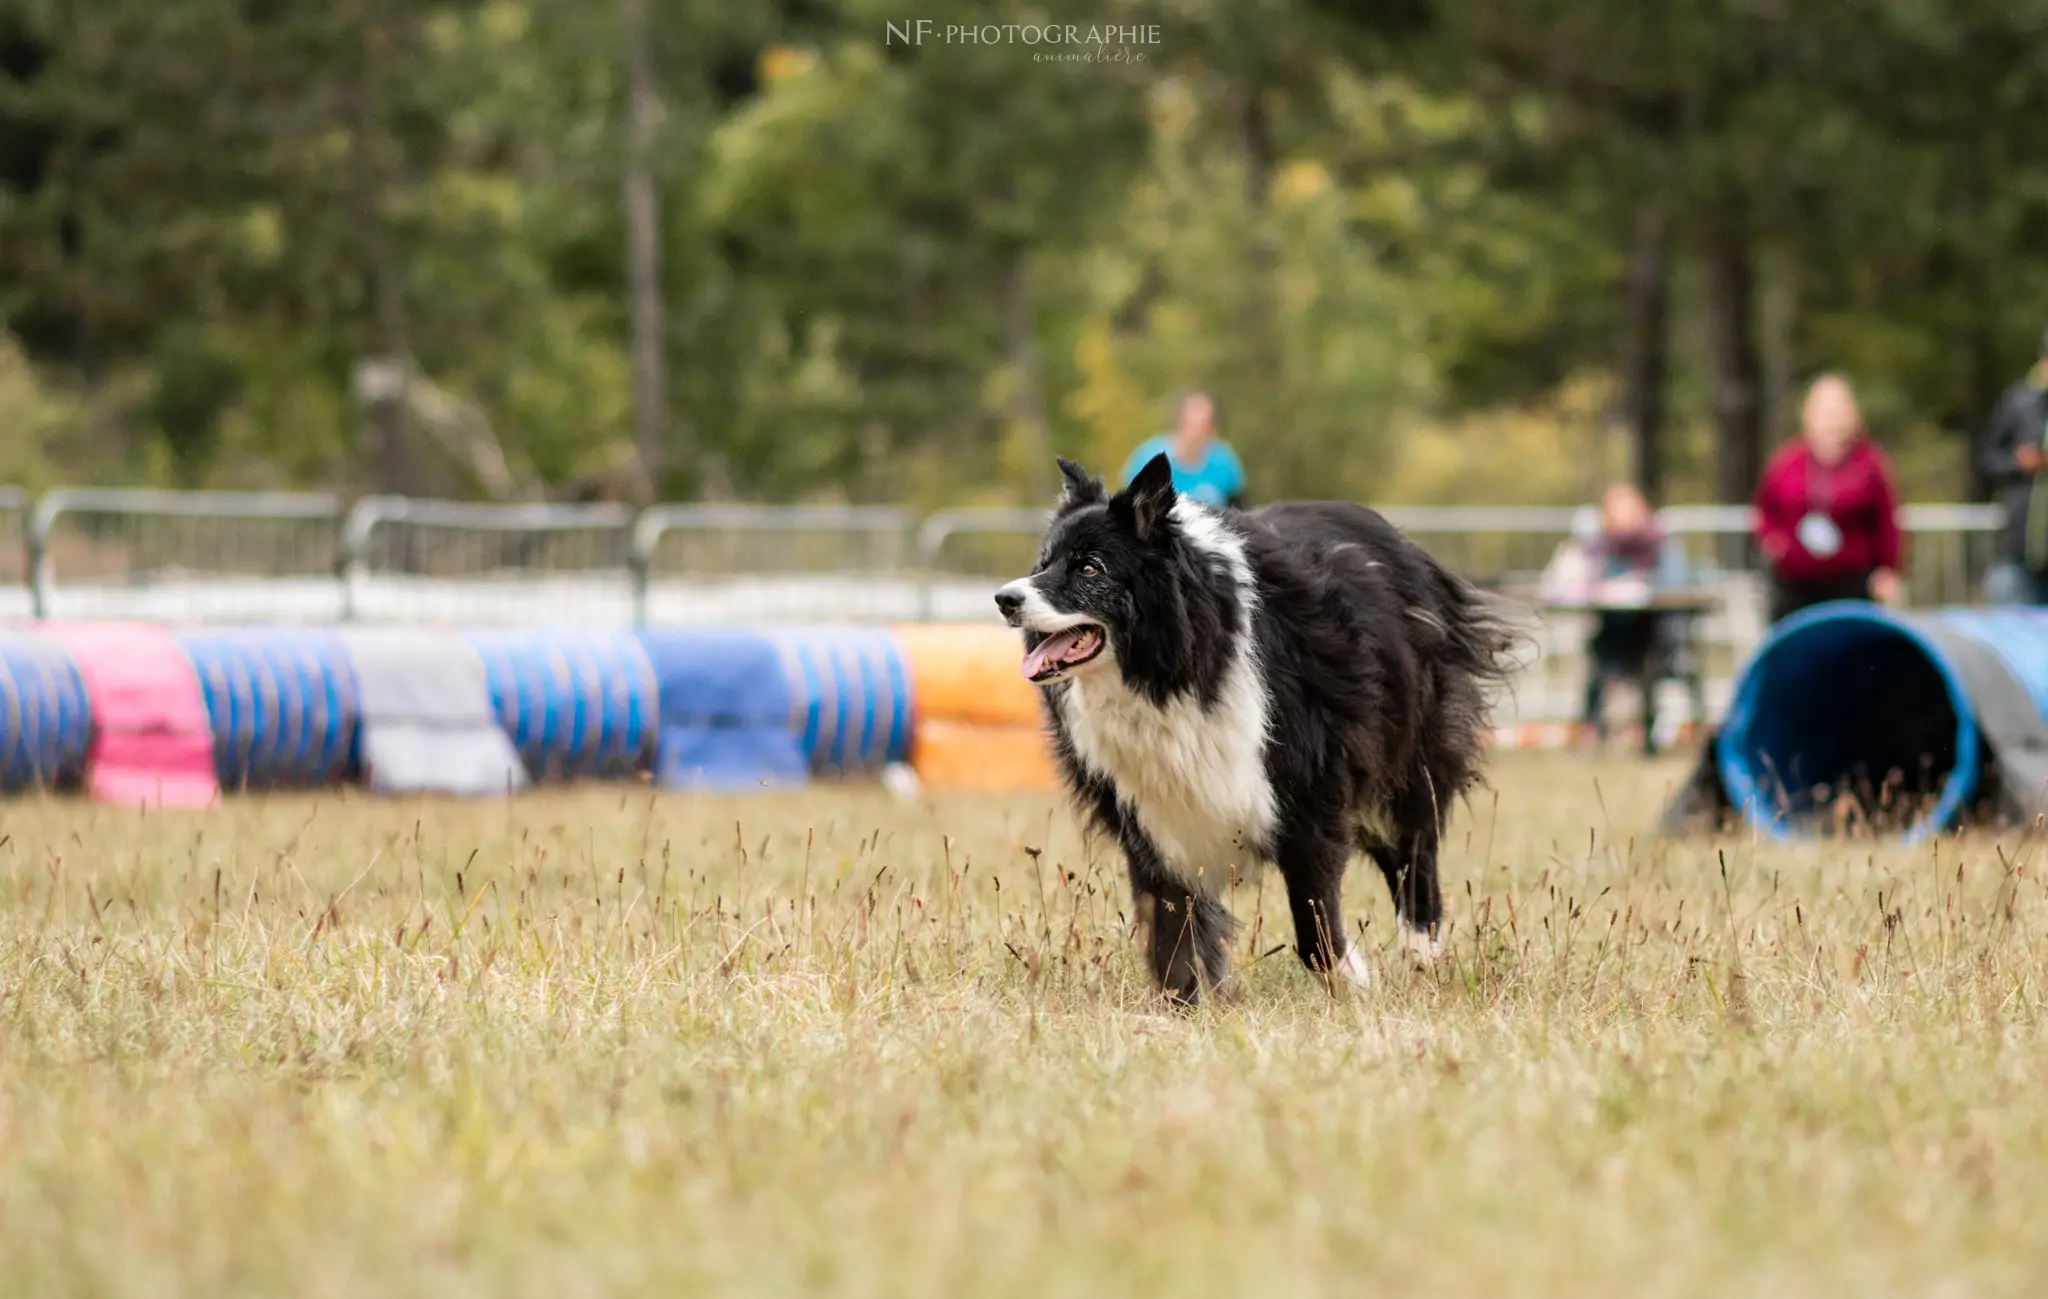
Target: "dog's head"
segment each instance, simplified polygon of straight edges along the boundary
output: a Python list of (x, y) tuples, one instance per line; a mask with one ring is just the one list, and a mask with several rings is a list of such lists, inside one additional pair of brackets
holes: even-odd
[(1063, 681), (1117, 662), (1117, 648), (1131, 637), (1139, 583), (1159, 580), (1171, 548), (1176, 495), (1169, 460), (1163, 454), (1150, 461), (1123, 491), (1111, 496), (1102, 482), (1071, 461), (1058, 461), (1064, 484), (1033, 572), (1000, 588), (994, 599), (1007, 622), (1024, 630), (1023, 674), (1038, 686)]

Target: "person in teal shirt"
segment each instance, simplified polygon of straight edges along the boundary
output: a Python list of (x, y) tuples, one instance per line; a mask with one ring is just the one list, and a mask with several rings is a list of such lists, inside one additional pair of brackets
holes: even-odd
[(1236, 453), (1216, 435), (1216, 402), (1206, 393), (1197, 391), (1184, 394), (1176, 406), (1175, 429), (1149, 439), (1137, 448), (1123, 468), (1122, 481), (1126, 486), (1145, 465), (1162, 453), (1168, 455), (1176, 490), (1202, 504), (1217, 507), (1241, 507), (1245, 500), (1245, 473)]

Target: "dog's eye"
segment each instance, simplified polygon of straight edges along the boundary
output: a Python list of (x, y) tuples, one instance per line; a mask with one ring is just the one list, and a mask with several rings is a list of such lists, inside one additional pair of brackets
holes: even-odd
[(1087, 578), (1092, 578), (1099, 575), (1099, 571), (1097, 567), (1094, 563), (1084, 563), (1079, 570), (1080, 576)]

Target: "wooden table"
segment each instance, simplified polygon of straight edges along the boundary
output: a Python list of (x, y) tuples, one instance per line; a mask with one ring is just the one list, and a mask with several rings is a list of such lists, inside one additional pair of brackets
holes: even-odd
[[(1701, 588), (1634, 589), (1601, 591), (1597, 589), (1581, 600), (1542, 599), (1540, 607), (1546, 615), (1562, 613), (1598, 615), (1628, 613), (1663, 615), (1658, 622), (1678, 627), (1678, 635), (1663, 644), (1652, 644), (1636, 677), (1644, 699), (1644, 752), (1655, 752), (1653, 691), (1659, 680), (1677, 679), (1690, 693), (1696, 726), (1705, 724), (1704, 687), (1696, 633), (1700, 618), (1720, 606), (1719, 593)], [(1589, 674), (1600, 669), (1592, 657), (1590, 635), (1586, 651)], [(1649, 633), (1654, 638), (1666, 633), (1658, 626)]]
[(1592, 595), (1582, 600), (1543, 600), (1540, 606), (1545, 613), (1577, 613), (1648, 612), (1699, 615), (1713, 611), (1720, 603), (1719, 593), (1702, 588), (1698, 589), (1667, 589), (1634, 594)]

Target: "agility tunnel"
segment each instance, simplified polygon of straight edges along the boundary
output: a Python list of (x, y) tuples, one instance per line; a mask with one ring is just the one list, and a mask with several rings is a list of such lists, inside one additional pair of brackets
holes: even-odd
[(860, 627), (819, 626), (781, 629), (774, 636), (788, 680), (801, 747), (812, 773), (822, 775), (870, 775), (889, 763), (907, 761), (911, 751), (913, 706), (912, 683), (898, 640), (886, 630)]
[(654, 774), (657, 783), (667, 787), (737, 789), (803, 784), (809, 778), (809, 761), (796, 719), (796, 696), (777, 641), (765, 633), (719, 629), (644, 629), (636, 633), (657, 681), (658, 729)]
[(0, 793), (73, 786), (82, 779), (91, 732), (91, 716), (84, 681), (71, 657), (55, 641), (29, 630), (0, 630)]
[(1673, 829), (1732, 812), (1766, 836), (1785, 840), (1822, 832), (1852, 815), (1866, 826), (1916, 842), (1970, 820), (2029, 820), (2048, 808), (2048, 612), (1965, 609), (1900, 613), (1862, 602), (1842, 602), (1810, 608), (1780, 623), (1754, 654), (1737, 681), (1729, 712), (1666, 820)]
[(525, 766), (499, 722), (481, 657), (457, 633), (391, 629), (351, 629), (340, 633), (357, 685), (360, 721), (358, 752), (363, 777), (377, 793), (429, 792), (471, 796), (504, 795), (531, 783)]
[(651, 765), (658, 728), (659, 694), (655, 670), (643, 642), (631, 633), (522, 630), (469, 633), (465, 638), (482, 662), (496, 718), (535, 782), (629, 777)]
[(921, 624), (897, 627), (894, 633), (915, 688), (915, 720), (911, 764), (927, 789), (984, 792), (1035, 792), (1051, 790), (1056, 783), (1039, 692), (1021, 673), (1022, 644), (1018, 633), (1002, 626)]
[(1017, 634), (1000, 626), (812, 626), (754, 630), (696, 627), (613, 632), (542, 630), (454, 632), (387, 628), (164, 628), (150, 623), (51, 623), (0, 632), (0, 792), (55, 784), (110, 801), (205, 805), (225, 790), (316, 788), (358, 779), (377, 792), (500, 795), (540, 782), (653, 775), (665, 787), (735, 789), (801, 784), (816, 776), (870, 776), (909, 762), (927, 789), (1038, 792), (1055, 786), (1038, 692), (1021, 678)]
[(100, 800), (116, 803), (192, 807), (212, 804), (221, 792), (215, 771), (213, 734), (197, 673), (174, 637), (160, 625), (132, 623), (59, 623), (40, 625), (75, 666), (83, 682), (92, 720), (83, 780), (86, 791)]
[(355, 673), (341, 637), (331, 632), (294, 628), (179, 631), (174, 637), (197, 674), (211, 730), (216, 777), (224, 790), (260, 790), (317, 787), (347, 779), (356, 763), (360, 710)]

